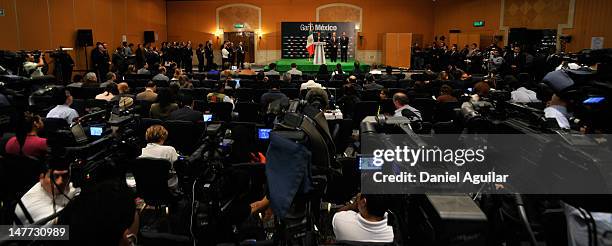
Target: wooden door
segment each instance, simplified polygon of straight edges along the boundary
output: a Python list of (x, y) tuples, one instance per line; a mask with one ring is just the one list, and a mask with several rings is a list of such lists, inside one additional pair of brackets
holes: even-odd
[(234, 43), (235, 47), (241, 41), (246, 52), (245, 57), (245, 62), (248, 63), (254, 63), (255, 53), (254, 55), (255, 50), (254, 48), (255, 43), (254, 42), (255, 34), (252, 32), (226, 32), (225, 35), (224, 40), (230, 41), (230, 42)]

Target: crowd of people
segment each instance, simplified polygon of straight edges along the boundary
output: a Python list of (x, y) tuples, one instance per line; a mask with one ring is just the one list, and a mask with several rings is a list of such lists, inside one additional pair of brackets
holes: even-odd
[[(549, 94), (542, 96), (535, 92), (533, 55), (526, 53), (517, 44), (502, 50), (494, 44), (481, 51), (476, 43), (459, 50), (457, 45), (448, 46), (443, 42), (436, 42), (424, 49), (413, 47), (413, 70), (423, 70), (422, 77), (411, 80), (404, 88), (387, 88), (386, 81), (398, 82), (410, 79), (390, 67), (374, 66), (368, 71), (362, 71), (359, 62), (355, 62), (354, 67), (350, 72), (338, 64), (330, 72), (327, 65), (321, 65), (316, 74), (306, 74), (293, 62), (291, 69), (283, 73), (276, 70), (276, 63), (269, 64), (267, 71), (255, 71), (244, 65), (246, 51), (242, 43), (234, 44), (226, 40), (221, 47), (223, 65), (220, 71), (214, 61), (212, 42), (207, 40), (206, 44), (199, 44), (195, 52), (199, 70), (215, 80), (205, 98), (195, 98), (187, 92), (194, 88), (192, 67), (193, 51), (191, 42), (163, 42), (159, 49), (151, 44), (133, 46), (125, 42), (109, 56), (106, 43), (98, 42), (92, 53), (95, 71), (75, 78), (66, 88), (54, 90), (53, 99), (54, 107), (46, 114), (46, 118), (63, 119), (69, 124), (79, 121), (79, 114), (72, 108), (73, 98), (70, 87), (104, 88), (103, 92), (91, 99), (107, 101), (122, 109), (138, 106), (135, 101), (148, 101), (143, 117), (163, 120), (179, 120), (197, 123), (203, 121), (202, 112), (194, 109), (194, 100), (204, 100), (208, 103), (231, 103), (234, 110), (236, 102), (260, 103), (261, 115), (266, 113), (269, 105), (275, 102), (287, 103), (291, 98), (282, 92), (281, 88), (292, 88), (308, 92), (305, 99), (318, 92), (326, 99), (320, 110), (340, 109), (345, 118), (352, 119), (363, 96), (368, 91), (376, 91), (381, 105), (379, 113), (391, 116), (404, 116), (414, 121), (424, 121), (422, 112), (412, 104), (415, 98), (434, 98), (438, 103), (458, 102), (461, 95), (469, 93), (475, 98), (486, 98), (492, 90), (511, 90), (512, 101), (520, 103), (534, 103), (543, 98), (547, 104), (544, 110), (546, 117), (555, 118), (560, 128), (569, 128), (567, 100), (559, 95)], [(393, 241), (393, 231), (387, 224), (387, 205), (383, 196), (358, 195), (352, 204), (342, 209), (333, 218), (333, 229), (338, 240), (378, 242)], [(69, 184), (67, 168), (55, 168), (41, 175), (40, 181), (21, 198), (30, 214), (26, 216), (20, 207), (15, 212), (23, 223), (45, 217), (62, 208), (76, 212), (84, 210), (84, 202), (101, 200), (100, 195), (88, 192), (69, 202), (76, 192)], [(45, 126), (40, 116), (26, 111), (17, 135), (5, 144), (5, 153), (44, 159), (47, 149), (47, 140), (37, 135)], [(128, 201), (133, 198), (124, 188), (103, 183), (100, 189), (105, 194), (115, 192), (124, 218), (115, 218), (120, 224), (116, 229), (116, 240), (128, 240), (136, 234), (138, 217), (134, 207)], [(141, 158), (159, 158), (174, 163), (179, 155), (174, 147), (165, 145), (169, 132), (161, 125), (153, 125), (147, 129), (144, 138), (147, 143), (142, 149)], [(270, 89), (258, 98), (246, 100), (234, 92), (241, 86), (232, 79), (247, 75), (262, 88)], [(150, 79), (142, 91), (133, 91), (128, 82), (118, 79), (125, 74), (149, 75)], [(321, 88), (330, 85), (331, 81), (339, 81), (340, 98), (327, 98), (328, 93)], [(251, 204), (253, 214), (265, 210), (269, 204), (266, 197)], [(81, 218), (67, 213), (59, 220), (72, 225), (84, 223)], [(174, 191), (180, 190), (173, 165), (167, 186)], [(30, 57), (25, 65), (29, 70), (38, 70), (39, 64)], [(393, 109), (383, 109), (383, 102), (390, 102)], [(243, 71), (237, 72), (231, 66), (238, 66)], [(65, 194), (65, 196), (49, 196), (49, 194)], [(83, 230), (83, 235), (88, 235), (84, 228), (74, 230)]]

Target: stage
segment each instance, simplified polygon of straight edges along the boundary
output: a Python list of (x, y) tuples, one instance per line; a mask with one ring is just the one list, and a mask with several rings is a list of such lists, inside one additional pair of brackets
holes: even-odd
[[(320, 65), (313, 65), (312, 60), (308, 62), (308, 59), (282, 59), (275, 62), (277, 65), (277, 71), (283, 73), (289, 70), (292, 63), (297, 63), (297, 69), (303, 72), (308, 73), (314, 73), (318, 72)], [(326, 62), (327, 66), (330, 73), (334, 71), (337, 63), (342, 64), (342, 70), (349, 72), (354, 70), (354, 59), (349, 59), (348, 62), (342, 62), (332, 63), (327, 57)], [(370, 66), (362, 63), (360, 66), (362, 71), (368, 71)], [(268, 70), (268, 66), (265, 66), (265, 69)]]

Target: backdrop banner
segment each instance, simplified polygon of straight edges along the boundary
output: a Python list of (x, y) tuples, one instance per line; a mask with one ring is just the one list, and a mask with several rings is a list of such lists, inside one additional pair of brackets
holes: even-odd
[[(333, 32), (337, 32), (338, 40), (341, 36), (342, 32), (346, 32), (347, 37), (349, 37), (348, 54), (348, 59), (354, 59), (355, 55), (355, 39), (356, 35), (355, 28), (355, 23), (345, 22), (281, 22), (281, 31), (282, 39), (281, 44), (282, 54), (282, 58), (296, 59), (307, 58), (309, 53), (306, 49), (307, 38), (311, 29), (311, 27), (316, 41), (327, 42)], [(329, 51), (326, 46), (326, 57), (329, 57)], [(338, 50), (338, 60), (340, 60), (340, 47)], [(320, 35), (320, 40), (316, 40), (319, 33)]]

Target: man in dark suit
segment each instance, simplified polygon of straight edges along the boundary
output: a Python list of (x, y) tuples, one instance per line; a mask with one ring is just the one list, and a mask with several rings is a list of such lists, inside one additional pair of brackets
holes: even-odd
[(232, 42), (228, 42), (228, 46), (227, 49), (229, 53), (228, 60), (229, 64), (230, 62), (230, 67), (227, 69), (230, 69), (235, 63), (235, 51), (236, 51), (233, 43)]
[(198, 72), (203, 72), (204, 66), (204, 45), (200, 43), (198, 46), (198, 49), (196, 50), (196, 54), (198, 61)]
[(520, 46), (516, 44), (513, 48), (513, 52), (511, 56), (509, 64), (511, 65), (511, 72), (516, 75), (524, 71), (526, 62), (526, 56), (522, 51)]
[(244, 69), (244, 64), (246, 51), (244, 49), (242, 41), (241, 43), (240, 41), (236, 49), (237, 61), (237, 65), (240, 69)]
[(341, 62), (347, 62), (348, 60), (348, 51), (349, 39), (346, 35), (346, 32), (342, 32), (342, 35), (340, 39), (341, 60)]
[(170, 113), (168, 120), (175, 120), (190, 121), (195, 123), (199, 121), (202, 121), (203, 117), (202, 113), (198, 111), (192, 109), (193, 105), (193, 98), (188, 95), (183, 94), (179, 96), (180, 98), (180, 108)]
[(331, 62), (333, 63), (337, 62), (337, 58), (338, 44), (339, 42), (335, 32), (333, 32), (328, 42), (328, 48), (330, 55)]
[(208, 40), (205, 46), (205, 57), (207, 61), (206, 66), (206, 71), (208, 71), (211, 69), (213, 62), (214, 57), (213, 52), (212, 40)]

